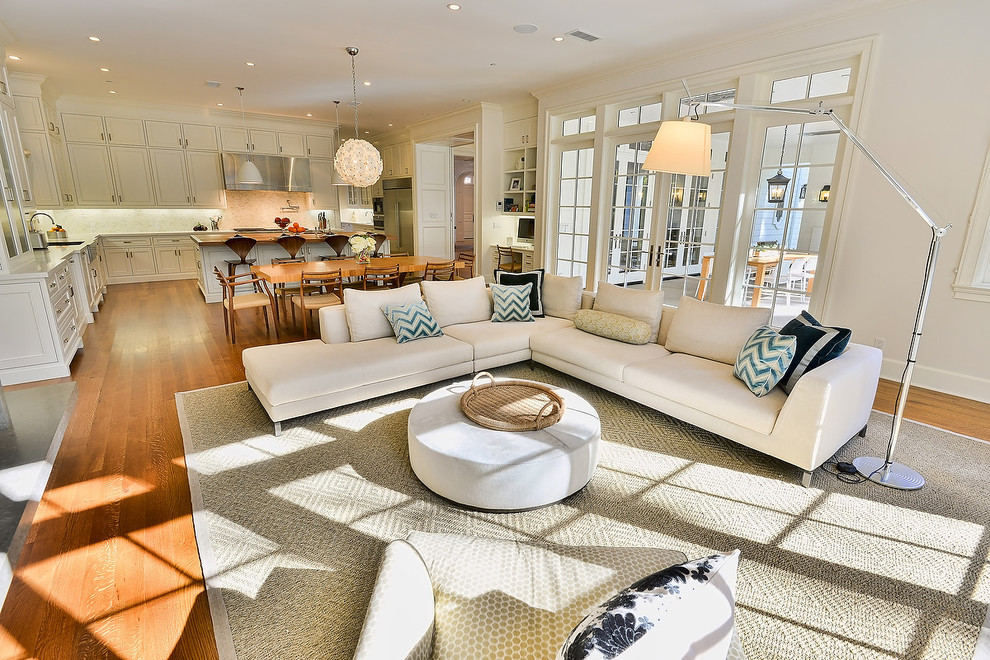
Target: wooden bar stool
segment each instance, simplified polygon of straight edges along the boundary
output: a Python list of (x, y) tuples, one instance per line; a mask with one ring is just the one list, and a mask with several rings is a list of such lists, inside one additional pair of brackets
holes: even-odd
[(245, 258), (258, 242), (254, 238), (237, 235), (225, 241), (225, 245), (233, 251), (238, 256), (239, 260), (225, 260), (228, 267), (227, 277), (233, 277), (236, 273), (237, 266), (244, 265), (253, 265), (257, 261), (253, 259), (249, 260)]
[(337, 234), (328, 236), (324, 239), (327, 245), (332, 249), (335, 254), (334, 256), (327, 257), (323, 257), (324, 260), (340, 259), (345, 258), (344, 251), (348, 244), (349, 236)]
[(295, 235), (286, 235), (278, 237), (277, 242), (288, 254), (290, 259), (294, 259), (300, 250), (305, 245), (306, 239), (301, 236)]

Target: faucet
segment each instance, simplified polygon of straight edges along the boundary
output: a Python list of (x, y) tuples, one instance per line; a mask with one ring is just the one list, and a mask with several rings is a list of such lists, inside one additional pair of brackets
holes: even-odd
[(42, 212), (35, 212), (30, 216), (28, 220), (29, 228), (33, 227), (30, 231), (38, 232), (40, 231), (37, 227), (35, 218), (40, 215), (49, 218), (52, 225), (56, 224), (53, 218), (49, 214)]

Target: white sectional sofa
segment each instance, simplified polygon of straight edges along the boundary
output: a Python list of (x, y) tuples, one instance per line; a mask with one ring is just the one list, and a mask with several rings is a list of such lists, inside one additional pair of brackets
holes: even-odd
[[(617, 287), (601, 284), (598, 303), (606, 310), (653, 323), (650, 341), (636, 346), (579, 330), (572, 321), (581, 306), (581, 279), (546, 275), (542, 288), (546, 317), (529, 323), (492, 323), (491, 300), (481, 277), (458, 282), (425, 282), (422, 289), (428, 308), (444, 331), (443, 335), (398, 344), (387, 322), (382, 326), (377, 295), (398, 300), (419, 299), (415, 285), (385, 293), (345, 291), (345, 305), (320, 309), (321, 339), (245, 349), (242, 354), (248, 383), (275, 424), (276, 436), (285, 420), (390, 393), (528, 359), (561, 371), (801, 468), (803, 484), (809, 485), (811, 473), (867, 424), (879, 376), (881, 354), (878, 349), (850, 343), (838, 357), (804, 374), (788, 395), (779, 387), (757, 398), (742, 381), (734, 377), (732, 361), (752, 332), (766, 321), (768, 310), (725, 307), (684, 299), (681, 308), (663, 307), (660, 292), (616, 292)], [(698, 321), (717, 319), (699, 331)]]

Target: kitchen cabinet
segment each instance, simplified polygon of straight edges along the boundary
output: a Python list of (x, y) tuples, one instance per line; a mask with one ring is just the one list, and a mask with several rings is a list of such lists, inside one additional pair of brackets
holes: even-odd
[(43, 111), (45, 119), (46, 130), (52, 137), (61, 139), (61, 130), (56, 109), (51, 105), (42, 101)]
[(215, 127), (206, 125), (192, 124), (168, 121), (146, 120), (145, 125), (148, 147), (218, 151), (218, 141)]
[(62, 206), (62, 200), (49, 143), (49, 136), (44, 132), (26, 131), (21, 134), (22, 145), (25, 153), (28, 178), (30, 182), (35, 204), (41, 208), (58, 208)]
[(129, 207), (155, 207), (150, 157), (147, 149), (132, 147), (107, 147), (94, 144), (70, 143), (66, 146), (79, 206), (92, 207), (122, 206)]
[(312, 158), (331, 159), (335, 156), (333, 150), (334, 143), (332, 135), (314, 135), (308, 134), (306, 137), (307, 156)]
[(197, 268), (198, 249), (190, 238), (186, 237), (166, 236), (153, 236), (152, 241), (154, 248), (157, 274), (186, 274), (195, 276)]
[(333, 171), (333, 161), (328, 159), (322, 159), (310, 158), (310, 165), (312, 192), (312, 207), (319, 210), (338, 209), (339, 205), (338, 196), (338, 186), (332, 185)]
[(223, 181), (218, 154), (207, 152), (188, 152), (172, 149), (150, 149), (155, 194), (159, 206), (218, 208), (224, 205)]
[(25, 131), (46, 131), (46, 126), (44, 112), (43, 112), (41, 99), (37, 97), (21, 95), (14, 95), (15, 107), (20, 130)]
[(282, 156), (303, 157), (307, 156), (303, 133), (289, 133), (280, 131), (277, 133), (278, 145), (278, 154)]
[(144, 276), (157, 274), (154, 251), (151, 242), (151, 237), (146, 238), (126, 239), (107, 239), (104, 255), (109, 283), (115, 283), (114, 279), (127, 278), (123, 281), (141, 281), (130, 279), (135, 276)]
[(14, 100), (11, 93), (7, 70), (4, 61), (6, 57), (3, 52), (2, 46), (0, 49), (0, 103), (13, 109), (14, 105)]
[(410, 143), (405, 142), (397, 144), (384, 146), (380, 150), (383, 162), (382, 178), (399, 178), (412, 176), (413, 169), (412, 164), (412, 147)]
[(21, 208), (25, 212), (29, 212), (37, 207), (33, 199), (27, 165), (15, 110), (10, 107), (0, 107), (0, 112), (3, 116), (3, 141), (9, 148), (7, 154), (13, 168), (14, 181)]
[(535, 117), (532, 117), (504, 123), (503, 131), (503, 147), (507, 149), (512, 148), (525, 147), (536, 143), (537, 129), (537, 121)]
[(146, 146), (143, 122), (139, 119), (120, 118), (70, 113), (63, 113), (62, 118), (64, 137), (67, 142), (110, 144), (125, 146)]
[(267, 155), (279, 155), (276, 131), (264, 129), (250, 129), (245, 133), (245, 128), (221, 126), (220, 130), (222, 150), (226, 152), (245, 153), (250, 152)]

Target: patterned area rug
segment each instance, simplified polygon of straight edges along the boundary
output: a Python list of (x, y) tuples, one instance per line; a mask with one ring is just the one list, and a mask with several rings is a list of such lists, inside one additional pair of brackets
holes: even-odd
[[(589, 486), (559, 504), (528, 512), (503, 514), (468, 511), (435, 496), (416, 479), (407, 462), (406, 423), (411, 406), (440, 383), (290, 421), (282, 437), (272, 437), (270, 420), (244, 383), (176, 394), (195, 501), (201, 496), (195, 522), (221, 650), (238, 658), (351, 658), (385, 544), (414, 530), (548, 541), (564, 545), (649, 546), (676, 549), (692, 557), (741, 548), (736, 623), (748, 658), (889, 658), (972, 659), (977, 652), (990, 598), (990, 502), (985, 493), (990, 444), (905, 421), (895, 458), (922, 472), (928, 484), (918, 492), (895, 491), (869, 483), (847, 484), (820, 468), (808, 489), (799, 486), (796, 468), (552, 370), (516, 365), (494, 370), (497, 376), (528, 378), (569, 388), (585, 397), (600, 413), (604, 432), (599, 467)], [(891, 417), (874, 413), (867, 438), (856, 438), (839, 453), (839, 460), (884, 455)]]

